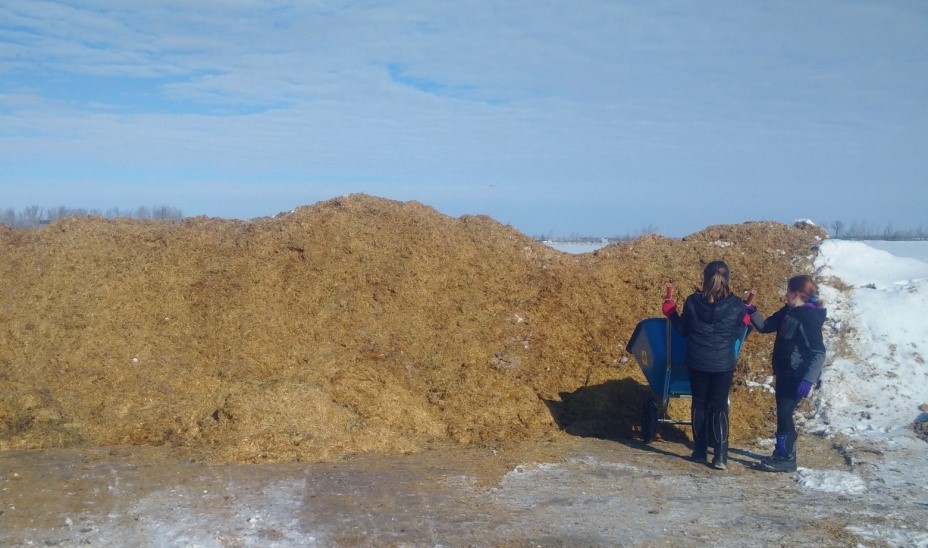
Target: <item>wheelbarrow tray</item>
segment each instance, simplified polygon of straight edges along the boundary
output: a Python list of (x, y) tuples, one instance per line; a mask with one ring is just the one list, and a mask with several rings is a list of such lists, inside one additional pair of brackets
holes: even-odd
[[(636, 327), (626, 349), (629, 353), (633, 354), (647, 380), (652, 393), (643, 404), (641, 415), (641, 435), (646, 444), (655, 439), (660, 424), (692, 424), (687, 420), (676, 420), (666, 417), (670, 398), (688, 398), (692, 396), (690, 380), (684, 361), (686, 349), (686, 338), (664, 318), (650, 318), (641, 321)], [(735, 356), (738, 357), (743, 342), (750, 331), (750, 327), (746, 326), (735, 343)]]
[[(636, 359), (652, 391), (659, 396), (691, 396), (691, 387), (684, 360), (686, 349), (686, 338), (671, 323), (670, 332), (670, 380), (667, 394), (663, 394), (667, 372), (667, 320), (663, 318), (648, 318), (638, 323), (626, 348)], [(738, 357), (742, 343), (750, 331), (750, 327), (745, 327), (739, 339), (735, 341), (735, 356)]]
[[(648, 318), (638, 323), (626, 348), (629, 353), (633, 354), (652, 391), (659, 395), (663, 395), (667, 371), (667, 320), (663, 318)], [(686, 339), (676, 328), (671, 327), (670, 359), (671, 363), (670, 372), (669, 395), (691, 395), (691, 386), (684, 362)]]

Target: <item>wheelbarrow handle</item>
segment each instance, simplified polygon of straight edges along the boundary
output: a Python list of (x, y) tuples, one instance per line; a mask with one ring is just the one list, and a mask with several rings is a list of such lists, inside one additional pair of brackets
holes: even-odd
[(666, 286), (664, 301), (669, 301), (673, 300), (673, 292), (674, 288), (672, 283), (668, 283)]
[[(670, 318), (666, 318), (665, 323), (666, 334), (665, 335), (665, 368), (664, 383), (662, 395), (662, 404), (659, 417), (662, 418), (667, 411), (669, 403), (669, 391), (672, 366), (671, 353), (672, 349), (671, 340), (671, 323)], [(672, 294), (672, 286), (668, 283), (668, 294)]]

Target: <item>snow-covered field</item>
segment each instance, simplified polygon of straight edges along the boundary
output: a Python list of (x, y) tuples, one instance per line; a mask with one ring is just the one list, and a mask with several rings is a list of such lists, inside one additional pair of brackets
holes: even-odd
[(573, 254), (580, 254), (594, 251), (608, 245), (608, 242), (586, 242), (560, 241), (544, 240), (542, 243), (560, 251)]
[(928, 261), (928, 241), (888, 241), (877, 240), (873, 241), (865, 241), (864, 243), (871, 247), (888, 252), (898, 257), (906, 257), (919, 259), (924, 261)]

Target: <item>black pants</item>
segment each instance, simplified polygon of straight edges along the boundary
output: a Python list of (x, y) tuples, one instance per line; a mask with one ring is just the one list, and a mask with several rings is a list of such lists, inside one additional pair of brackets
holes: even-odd
[(691, 387), (693, 407), (700, 407), (708, 413), (712, 411), (728, 413), (728, 403), (734, 370), (723, 372), (710, 372), (688, 369)]
[(797, 395), (797, 389), (802, 379), (784, 375), (776, 375), (775, 395), (777, 416), (777, 428), (776, 433), (778, 437), (785, 436), (785, 447), (788, 454), (793, 454), (796, 440), (798, 436), (795, 426), (794, 418), (794, 412), (800, 401)]
[(710, 442), (716, 449), (720, 449), (723, 443), (727, 448), (728, 432), (728, 403), (730, 390), (734, 374), (734, 370), (722, 372), (710, 372), (688, 369), (691, 387), (692, 399), (692, 423), (695, 443), (697, 452), (703, 451)]

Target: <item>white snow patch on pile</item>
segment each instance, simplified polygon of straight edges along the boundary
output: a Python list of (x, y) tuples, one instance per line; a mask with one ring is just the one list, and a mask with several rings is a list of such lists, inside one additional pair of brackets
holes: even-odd
[(745, 381), (745, 385), (752, 389), (757, 388), (773, 394), (775, 393), (774, 380), (774, 376), (768, 376), (762, 381), (764, 382), (759, 382), (748, 380)]
[(797, 481), (802, 486), (811, 489), (830, 493), (851, 494), (858, 494), (867, 491), (867, 484), (863, 479), (855, 474), (847, 472), (835, 470), (820, 470), (804, 468), (797, 469)]

